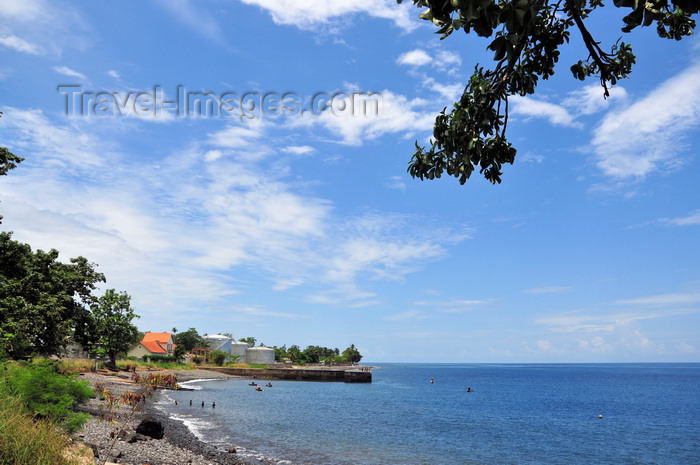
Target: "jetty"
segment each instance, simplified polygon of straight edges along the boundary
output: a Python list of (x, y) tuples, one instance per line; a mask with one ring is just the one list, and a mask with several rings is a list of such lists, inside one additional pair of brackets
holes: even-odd
[(213, 371), (233, 376), (255, 379), (274, 380), (307, 381), (341, 382), (352, 383), (372, 383), (372, 372), (368, 367), (348, 366), (311, 366), (309, 367), (280, 367), (258, 368), (209, 367), (201, 367), (198, 369)]

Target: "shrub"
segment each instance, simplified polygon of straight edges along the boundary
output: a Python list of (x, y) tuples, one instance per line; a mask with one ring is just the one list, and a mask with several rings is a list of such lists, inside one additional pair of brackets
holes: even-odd
[(4, 465), (70, 465), (74, 463), (65, 458), (64, 452), (68, 442), (68, 438), (60, 433), (49, 421), (35, 421), (30, 414), (26, 412), (18, 398), (11, 397), (0, 393), (0, 463)]
[(116, 365), (118, 369), (129, 371), (134, 371), (138, 365), (139, 364), (135, 361), (127, 360), (121, 360), (116, 362)]
[(174, 356), (162, 355), (154, 354), (152, 355), (146, 355), (143, 357), (145, 362), (162, 363), (176, 363), (178, 359)]
[(58, 361), (59, 372), (64, 373), (83, 373), (90, 372), (94, 371), (96, 365), (94, 360), (82, 359), (62, 359)]
[(37, 418), (47, 418), (61, 425), (66, 431), (71, 432), (78, 430), (91, 417), (86, 413), (75, 413), (71, 408), (84, 402), (94, 394), (87, 381), (76, 381), (78, 374), (60, 374), (57, 362), (50, 360), (43, 360), (34, 364), (16, 363), (5, 365), (4, 388), (8, 394), (18, 398), (24, 406), (34, 413)]
[(210, 360), (217, 366), (223, 366), (227, 359), (230, 358), (230, 355), (223, 351), (219, 350), (215, 350), (215, 351), (211, 353), (211, 358)]

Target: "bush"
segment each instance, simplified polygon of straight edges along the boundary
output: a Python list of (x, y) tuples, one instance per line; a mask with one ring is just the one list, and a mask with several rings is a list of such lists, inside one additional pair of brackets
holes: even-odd
[(74, 463), (65, 458), (63, 454), (68, 442), (68, 438), (60, 433), (49, 421), (35, 421), (30, 414), (25, 411), (20, 400), (0, 393), (0, 463), (4, 465), (68, 465)]
[(215, 350), (215, 351), (211, 353), (211, 357), (210, 360), (217, 366), (223, 366), (227, 359), (230, 358), (230, 355), (220, 350)]
[(6, 394), (18, 398), (24, 406), (34, 413), (37, 418), (47, 418), (61, 425), (66, 431), (71, 432), (78, 430), (91, 417), (86, 413), (77, 413), (71, 410), (75, 406), (84, 402), (94, 394), (87, 381), (76, 381), (78, 374), (60, 374), (57, 361), (45, 360), (34, 364), (20, 363), (7, 364), (4, 368), (4, 382), (2, 387)]
[(59, 371), (62, 373), (83, 373), (90, 372), (94, 371), (96, 365), (94, 360), (82, 359), (62, 359), (58, 361)]
[(121, 360), (116, 362), (116, 365), (118, 369), (129, 371), (135, 371), (135, 370), (138, 365), (139, 364), (135, 361), (127, 360)]
[(160, 363), (177, 363), (177, 357), (173, 356), (163, 355), (159, 355), (156, 354), (152, 355), (146, 355), (142, 358), (147, 362)]

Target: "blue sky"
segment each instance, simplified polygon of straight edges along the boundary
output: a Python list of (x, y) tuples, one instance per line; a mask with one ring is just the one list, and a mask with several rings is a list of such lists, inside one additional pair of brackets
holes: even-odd
[[(596, 81), (575, 82), (567, 68), (586, 54), (575, 33), (554, 78), (541, 84), (537, 95), (512, 101), (508, 135), (519, 151), (514, 166), (505, 166), (502, 185), (493, 186), (476, 174), (462, 187), (453, 177), (431, 182), (415, 181), (405, 172), (416, 141), (427, 143), (436, 113), (456, 99), (477, 62), (488, 65), (487, 42), (460, 32), (441, 42), (430, 25), (418, 19), (419, 9), (390, 1), (300, 0), (70, 2), (35, 0), (5, 0), (0, 7), (0, 143), (27, 160), (0, 181), (2, 228), (35, 248), (60, 250), (63, 261), (80, 254), (99, 265), (109, 287), (129, 292), (143, 331), (196, 328), (202, 333), (231, 332), (235, 338), (253, 336), (266, 345), (358, 346), (366, 361), (473, 362), (569, 362), (700, 361), (700, 197), (698, 156), (700, 103), (700, 41), (661, 41), (651, 27), (625, 36), (635, 47), (638, 59), (631, 79), (621, 82), (606, 101)], [(154, 113), (154, 99), (175, 102), (179, 92), (210, 92), (217, 100), (233, 99), (218, 116), (187, 114), (172, 103)], [(620, 36), (622, 11), (607, 7), (593, 18), (592, 30), (598, 39), (613, 42)], [(374, 97), (365, 115), (347, 113), (351, 95)], [(312, 113), (315, 96), (335, 96), (331, 111)], [(289, 96), (291, 110), (282, 114), (264, 94)], [(97, 95), (82, 106), (66, 107), (89, 92)], [(247, 97), (244, 115), (232, 94)], [(112, 103), (96, 101), (114, 94)]]

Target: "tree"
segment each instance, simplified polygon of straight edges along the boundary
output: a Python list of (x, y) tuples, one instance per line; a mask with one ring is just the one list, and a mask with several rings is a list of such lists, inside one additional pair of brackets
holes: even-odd
[(304, 354), (300, 349), (298, 345), (291, 345), (287, 351), (287, 355), (293, 363), (306, 363), (306, 358)]
[[(501, 182), (502, 164), (515, 162), (516, 150), (506, 138), (509, 96), (534, 94), (539, 78), (546, 80), (554, 74), (560, 47), (569, 42), (571, 28), (578, 30), (589, 57), (574, 64), (570, 68), (574, 77), (581, 80), (595, 75), (600, 81), (604, 98), (609, 96), (609, 88), (631, 73), (635, 58), (631, 45), (618, 40), (606, 53), (586, 27), (585, 21), (593, 11), (604, 6), (601, 0), (438, 0), (410, 0), (419, 8), (427, 7), (418, 17), (435, 23), (442, 40), (461, 28), (468, 34), (473, 32), (482, 37), (493, 38), (487, 48), (494, 52), (494, 68), (486, 70), (478, 65), (468, 82), (460, 99), (448, 114), (447, 107), (437, 116), (429, 150), (417, 144), (407, 172), (422, 180), (440, 178), (444, 172), (459, 179), (463, 185), (477, 167), (490, 183)], [(629, 32), (636, 27), (655, 24), (659, 37), (679, 40), (692, 33), (696, 21), (690, 17), (700, 11), (700, 0), (613, 0), (616, 7), (633, 9), (623, 19), (623, 32)]]
[(132, 324), (132, 320), (140, 317), (131, 309), (130, 296), (125, 292), (117, 292), (113, 289), (108, 289), (91, 307), (92, 311), (90, 328), (93, 332), (90, 338), (90, 344), (95, 352), (100, 355), (107, 355), (111, 366), (116, 366), (116, 357), (125, 353), (140, 340), (138, 328)]
[(239, 339), (240, 342), (243, 342), (249, 344), (253, 347), (254, 347), (256, 342), (256, 338), (251, 336), (252, 337), (247, 337)]
[(9, 151), (8, 147), (0, 147), (0, 175), (6, 175), (8, 171), (14, 168), (25, 159), (18, 156)]
[(202, 348), (207, 346), (206, 342), (199, 334), (195, 328), (190, 328), (186, 331), (180, 332), (173, 336), (173, 342), (179, 346), (182, 346), (186, 352), (191, 352), (195, 348)]
[(215, 350), (210, 355), (210, 361), (216, 365), (217, 366), (222, 366), (227, 360), (231, 358), (229, 354), (220, 350)]
[(84, 326), (79, 323), (88, 319), (89, 313), (88, 306), (94, 302), (92, 294), (96, 283), (105, 281), (104, 275), (95, 270), (95, 266), (83, 257), (72, 258), (69, 263), (58, 262), (59, 251), (53, 249), (47, 253), (39, 249), (34, 253), (29, 245), (12, 240), (11, 233), (1, 232), (0, 237), (0, 353), (13, 358), (25, 358), (35, 354), (58, 355), (63, 351), (73, 336), (80, 337)]
[[(25, 159), (12, 153), (5, 147), (0, 147), (0, 175), (6, 175), (8, 171), (15, 168), (18, 164)], [(0, 224), (3, 217), (0, 214)]]
[(173, 351), (173, 355), (178, 363), (182, 361), (183, 358), (187, 352), (184, 347), (176, 344), (174, 349)]
[(361, 362), (362, 356), (357, 348), (355, 348), (354, 344), (350, 344), (352, 345), (346, 349), (342, 353), (342, 357), (347, 361), (352, 363), (356, 363)]
[(309, 346), (304, 350), (303, 354), (306, 360), (310, 363), (316, 363), (333, 358), (337, 355), (337, 349), (332, 349), (324, 347), (318, 346)]
[(274, 346), (273, 348), (275, 352), (275, 360), (281, 362), (288, 358), (286, 345), (284, 345), (281, 347)]

